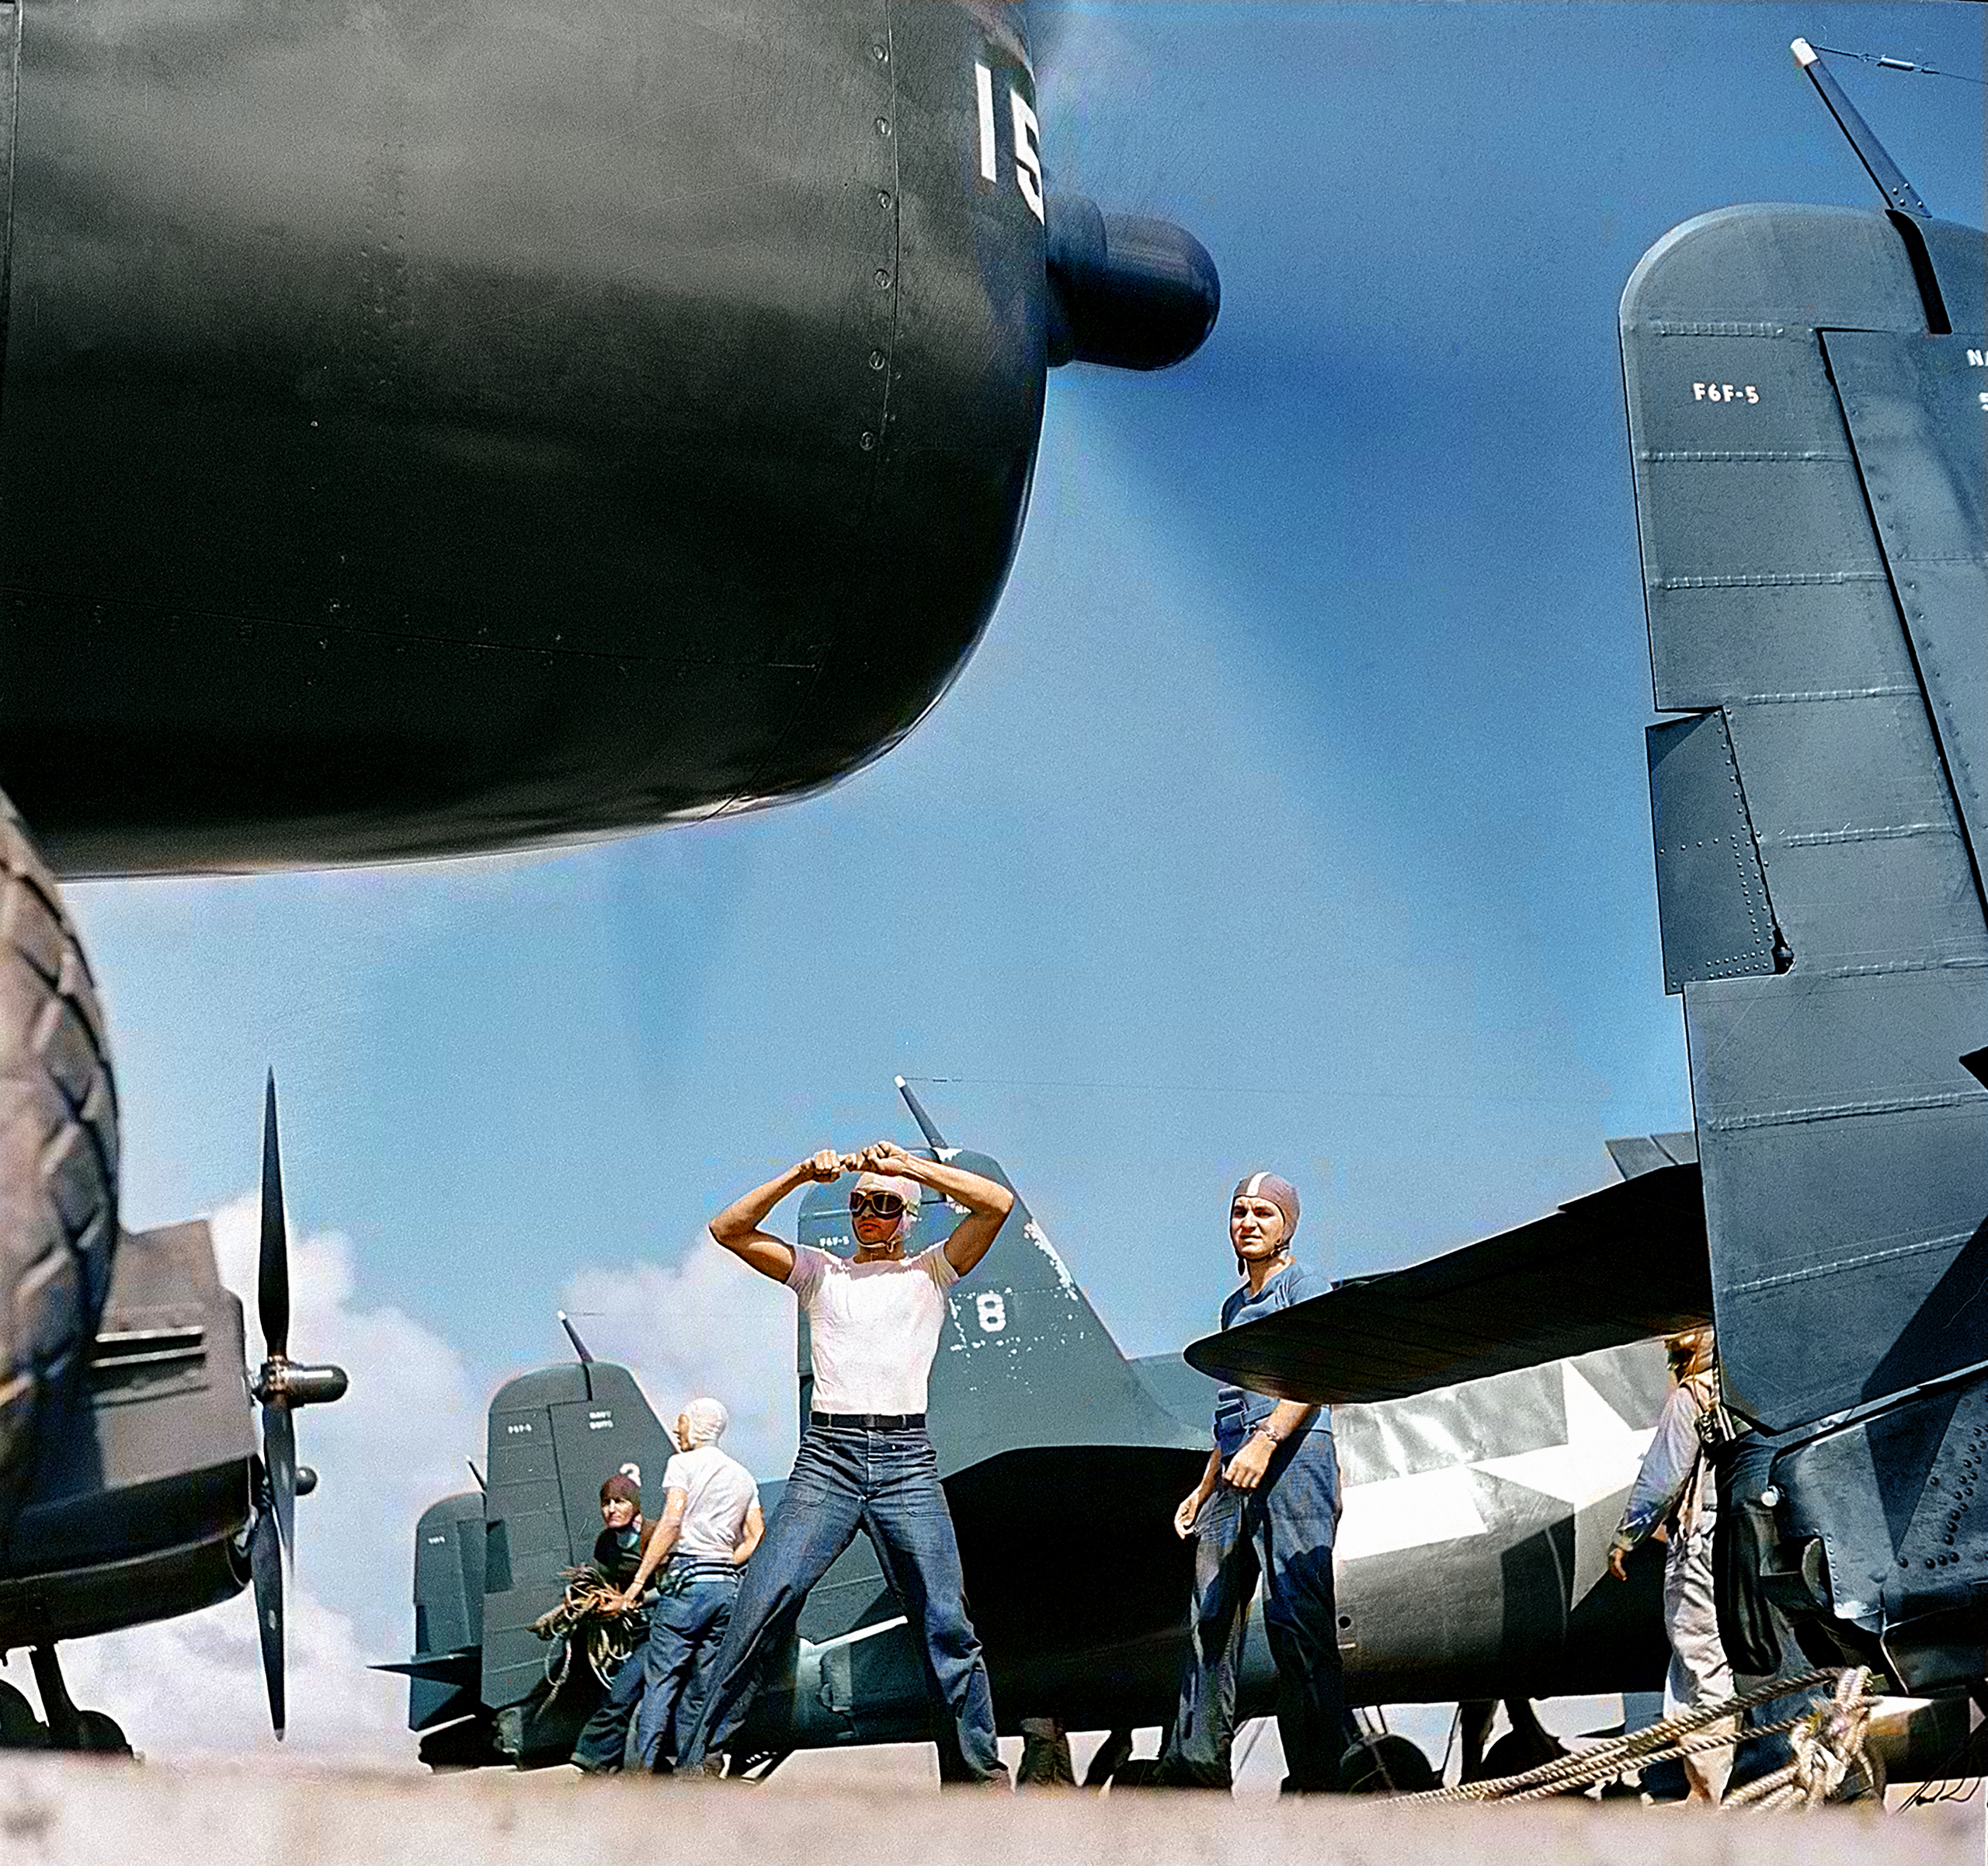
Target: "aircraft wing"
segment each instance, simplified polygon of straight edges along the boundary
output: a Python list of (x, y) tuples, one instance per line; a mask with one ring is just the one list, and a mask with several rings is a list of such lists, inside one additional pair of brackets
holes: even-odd
[(1712, 1291), (1699, 1170), (1686, 1136), (1609, 1144), (1620, 1165), (1635, 1176), (1572, 1201), (1538, 1220), (1400, 1271), (1355, 1280), (1264, 1319), (1191, 1343), (1185, 1358), (1201, 1371), (1278, 1397), (1333, 1403), (1367, 1403), (1403, 1397), (1692, 1326), (1711, 1319)]

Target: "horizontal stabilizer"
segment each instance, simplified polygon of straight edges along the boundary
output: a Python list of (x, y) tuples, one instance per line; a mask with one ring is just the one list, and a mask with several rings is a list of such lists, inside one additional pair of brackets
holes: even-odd
[(1268, 1318), (1190, 1344), (1185, 1358), (1203, 1372), (1263, 1393), (1315, 1402), (1371, 1404), (1618, 1346), (1711, 1320), (1712, 1289), (1698, 1166), (1667, 1161), (1521, 1227), (1395, 1273), (1354, 1280)]
[(1698, 1160), (1695, 1132), (1684, 1131), (1647, 1136), (1634, 1136), (1607, 1139), (1604, 1145), (1622, 1178), (1628, 1180), (1676, 1164), (1692, 1164)]
[(474, 1648), (457, 1652), (425, 1656), (405, 1662), (384, 1662), (370, 1664), (367, 1669), (397, 1674), (430, 1683), (472, 1689), (481, 1682), (481, 1650)]

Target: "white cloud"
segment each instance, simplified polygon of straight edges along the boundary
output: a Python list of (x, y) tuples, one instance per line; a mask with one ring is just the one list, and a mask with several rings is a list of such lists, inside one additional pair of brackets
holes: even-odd
[[(293, 1308), (288, 1348), (296, 1359), (343, 1365), (352, 1382), (343, 1400), (297, 1415), (299, 1460), (319, 1472), (318, 1489), (297, 1504), (297, 1572), (287, 1606), (289, 1749), (415, 1766), (415, 1740), (405, 1729), (406, 1682), (366, 1669), (374, 1661), (405, 1657), (411, 1642), (414, 1524), (423, 1507), (471, 1482), (462, 1459), (484, 1451), (485, 1418), (459, 1354), (445, 1339), (390, 1305), (367, 1305), (358, 1287), (350, 1242), (338, 1232), (293, 1230), (290, 1250)], [(63, 1647), (64, 1668), (76, 1701), (115, 1716), (137, 1749), (157, 1755), (273, 1750), (252, 1605), (246, 1593), (212, 1610)], [(222, 1206), (210, 1219), (221, 1279), (244, 1300), (252, 1365), (263, 1355), (255, 1301), (260, 1197), (251, 1193)]]
[(671, 1267), (640, 1262), (626, 1269), (591, 1269), (576, 1274), (565, 1287), (565, 1304), (593, 1353), (630, 1366), (666, 1423), (688, 1399), (706, 1393), (721, 1399), (732, 1414), (725, 1447), (763, 1479), (785, 1477), (798, 1440), (794, 1299), (786, 1292), (706, 1239)]
[[(288, 1600), (289, 1752), (415, 1767), (415, 1740), (405, 1729), (405, 1680), (366, 1669), (409, 1650), (413, 1525), (423, 1507), (470, 1482), (463, 1458), (484, 1454), (485, 1411), (459, 1354), (446, 1339), (391, 1305), (369, 1305), (358, 1284), (350, 1242), (337, 1231), (291, 1231), (291, 1354), (344, 1366), (352, 1381), (345, 1399), (298, 1414), (299, 1458), (319, 1472), (319, 1488), (298, 1503), (297, 1579)], [(568, 1284), (565, 1300), (594, 1352), (631, 1365), (664, 1417), (700, 1393), (714, 1393), (732, 1410), (728, 1447), (763, 1476), (784, 1475), (796, 1439), (793, 1303), (791, 1296), (706, 1242), (676, 1264), (583, 1271)], [(113, 1715), (138, 1750), (162, 1759), (220, 1752), (273, 1756), (252, 1602), (246, 1594), (207, 1611), (64, 1646), (64, 1672), (77, 1702)], [(254, 1298), (260, 1199), (247, 1194), (212, 1214), (221, 1280), (244, 1299), (252, 1364), (262, 1356)], [(25, 1663), (3, 1674), (35, 1697)]]
[[(141, 1754), (172, 1758), (215, 1753), (274, 1754), (252, 1597), (246, 1594), (207, 1611), (63, 1646), (64, 1680), (78, 1705), (109, 1711)], [(286, 1750), (416, 1767), (414, 1739), (405, 1729), (405, 1681), (365, 1669), (377, 1654), (367, 1649), (349, 1617), (331, 1611), (302, 1590), (293, 1590), (287, 1604), (288, 1725)], [(24, 1663), (9, 1668), (12, 1681), (34, 1697)]]

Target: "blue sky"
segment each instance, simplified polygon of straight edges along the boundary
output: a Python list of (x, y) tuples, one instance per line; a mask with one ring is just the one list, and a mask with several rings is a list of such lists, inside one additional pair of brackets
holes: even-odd
[[(354, 1301), (399, 1312), (454, 1352), (476, 1404), (506, 1374), (557, 1353), (553, 1311), (575, 1287), (682, 1269), (713, 1208), (813, 1146), (914, 1137), (890, 1085), (910, 1075), (952, 1138), (1001, 1157), (1129, 1352), (1157, 1352), (1204, 1332), (1231, 1279), (1222, 1217), (1238, 1173), (1271, 1165), (1302, 1189), (1304, 1246), (1338, 1274), (1396, 1265), (1529, 1216), (1607, 1177), (1604, 1136), (1689, 1125), (1680, 1017), (1661, 990), (1642, 731), (1653, 717), (1614, 314), (1640, 253), (1690, 214), (1750, 199), (1876, 203), (1875, 194), (1785, 50), (1791, 37), (1983, 70), (1983, 10), (1972, 6), (1187, 4), (1072, 6), (1040, 87), (1051, 182), (1193, 228), (1222, 268), (1223, 314), (1202, 353), (1164, 376), (1068, 369), (1053, 378), (1031, 516), (1012, 582), (984, 644), (946, 700), (898, 751), (826, 797), (761, 816), (556, 856), (394, 871), (77, 887), (71, 893), (106, 996), (124, 1103), (128, 1222), (156, 1223), (222, 1204), (253, 1182), (262, 1072), (277, 1069), (295, 1221), (348, 1239)], [(1981, 221), (1983, 91), (1839, 63), (1841, 78), (1937, 214)], [(400, 1626), (408, 1531), (355, 1471), (343, 1501), (319, 1493), (328, 1534), (381, 1548), (320, 1590), (368, 1629)], [(723, 1320), (681, 1362), (715, 1385), (731, 1364)], [(770, 1425), (749, 1447), (767, 1472), (785, 1447)], [(628, 1318), (592, 1325), (614, 1352)]]

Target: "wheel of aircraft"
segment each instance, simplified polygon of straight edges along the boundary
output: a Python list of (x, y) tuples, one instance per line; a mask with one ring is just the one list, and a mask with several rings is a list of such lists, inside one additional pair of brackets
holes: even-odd
[(79, 1711), (77, 1720), (78, 1750), (84, 1753), (103, 1754), (131, 1754), (131, 1746), (120, 1725), (106, 1713), (92, 1709)]
[(0, 956), (5, 984), (0, 993), (0, 1085), (4, 1085), (4, 1119), (0, 1119), (0, 1536), (5, 1534), (32, 1463), (36, 1418), (53, 1406), (79, 1367), (104, 1296), (116, 1232), (118, 1133), (116, 1103), (103, 1021), (90, 970), (50, 871), (10, 801), (0, 798)]
[[(65, 1752), (130, 1756), (134, 1752), (121, 1727), (105, 1712), (78, 1708), (69, 1696), (54, 1645), (35, 1646), (31, 1655), (33, 1671), (42, 1700), (45, 1724), (28, 1718), (35, 1736), (22, 1746), (44, 1747)], [(26, 1702), (17, 1691), (12, 1694), (20, 1701), (15, 1716), (26, 1711)]]
[(1557, 1759), (1566, 1753), (1566, 1748), (1542, 1727), (1529, 1699), (1514, 1697), (1504, 1701), (1511, 1728), (1489, 1747), (1476, 1777), (1490, 1779), (1521, 1773)]
[(1388, 1732), (1378, 1732), (1363, 1736), (1347, 1750), (1340, 1763), (1341, 1786), (1347, 1793), (1392, 1795), (1422, 1792), (1441, 1785), (1435, 1770), (1420, 1748), (1406, 1737)]
[(1131, 1730), (1121, 1728), (1110, 1731), (1093, 1756), (1083, 1779), (1083, 1786), (1089, 1790), (1101, 1790), (1109, 1784), (1131, 1756), (1134, 1739)]
[(12, 1685), (0, 1683), (0, 1749), (12, 1750), (47, 1747), (49, 1733), (36, 1717), (26, 1696)]

